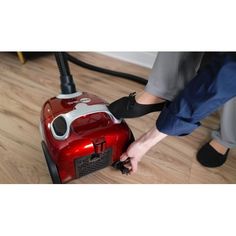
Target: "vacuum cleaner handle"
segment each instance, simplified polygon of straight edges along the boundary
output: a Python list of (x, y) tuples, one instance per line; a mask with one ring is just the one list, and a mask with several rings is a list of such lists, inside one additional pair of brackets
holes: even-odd
[(54, 118), (50, 126), (53, 137), (58, 140), (64, 140), (68, 138), (70, 131), (70, 127), (73, 122), (77, 119), (86, 115), (88, 115), (98, 113), (105, 113), (109, 115), (113, 122), (117, 124), (121, 123), (121, 120), (119, 120), (108, 110), (107, 106), (103, 104), (89, 105), (88, 105), (84, 103), (80, 103), (75, 106), (75, 109), (67, 113), (58, 115), (58, 116)]

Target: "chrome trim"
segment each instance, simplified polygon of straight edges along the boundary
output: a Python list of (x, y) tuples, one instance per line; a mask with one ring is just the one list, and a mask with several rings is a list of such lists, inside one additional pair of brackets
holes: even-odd
[(80, 91), (75, 92), (77, 93), (67, 94), (60, 94), (55, 98), (62, 99), (69, 99), (77, 97), (82, 95), (82, 92)]

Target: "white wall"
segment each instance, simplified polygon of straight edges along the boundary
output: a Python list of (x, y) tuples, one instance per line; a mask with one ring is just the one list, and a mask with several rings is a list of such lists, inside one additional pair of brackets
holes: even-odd
[(140, 65), (146, 67), (151, 68), (153, 64), (157, 54), (157, 52), (98, 52), (100, 53), (115, 58), (129, 62)]

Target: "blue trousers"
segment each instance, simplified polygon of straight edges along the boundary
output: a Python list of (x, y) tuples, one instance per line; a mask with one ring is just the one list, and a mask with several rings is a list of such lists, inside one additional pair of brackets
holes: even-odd
[(236, 57), (235, 53), (217, 53), (206, 66), (200, 69), (197, 74), (187, 85), (174, 100), (165, 107), (158, 118), (156, 124), (158, 130), (166, 134), (176, 136), (189, 134), (200, 125), (200, 121), (216, 110), (226, 102), (236, 96)]

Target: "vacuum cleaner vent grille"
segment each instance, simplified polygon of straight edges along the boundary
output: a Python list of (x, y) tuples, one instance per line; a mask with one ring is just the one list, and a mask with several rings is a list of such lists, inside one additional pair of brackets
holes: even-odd
[(88, 174), (106, 167), (112, 164), (112, 148), (108, 149), (103, 153), (101, 154), (93, 154), (90, 156), (86, 156), (75, 160), (75, 165), (77, 178), (79, 178)]

